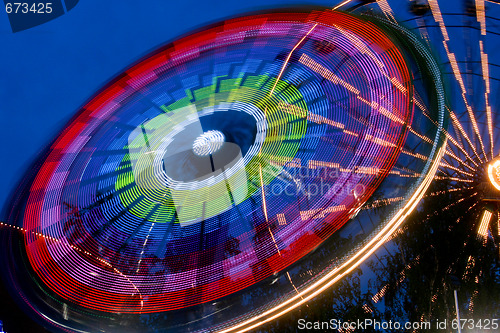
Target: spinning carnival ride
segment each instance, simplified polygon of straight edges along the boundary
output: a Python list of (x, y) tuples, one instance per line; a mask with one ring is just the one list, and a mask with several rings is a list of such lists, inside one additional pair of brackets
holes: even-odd
[(306, 12), (266, 13), (227, 20), (178, 40), (158, 50), (123, 72), (92, 98), (66, 126), (35, 165), (13, 199), (8, 220), (1, 224), (0, 236), (9, 253), (3, 253), (8, 286), (25, 304), (28, 312), (56, 331), (243, 331), (256, 327), (302, 304), (335, 283), (383, 244), (416, 206), (435, 175), (446, 147), (448, 119), (440, 71), (427, 47), (410, 32), (387, 19), (371, 15), (360, 16), (329, 10)]

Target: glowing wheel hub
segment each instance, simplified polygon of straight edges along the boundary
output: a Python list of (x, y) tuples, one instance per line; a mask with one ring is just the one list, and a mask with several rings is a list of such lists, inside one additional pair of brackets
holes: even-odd
[(493, 186), (494, 187), (498, 190), (500, 191), (500, 158), (498, 158), (494, 160), (488, 165), (488, 176), (489, 180)]
[(215, 130), (210, 130), (202, 134), (194, 141), (193, 146), (193, 150), (196, 155), (200, 156), (204, 156), (212, 154), (218, 151), (222, 146), (224, 144), (225, 138), (222, 132)]

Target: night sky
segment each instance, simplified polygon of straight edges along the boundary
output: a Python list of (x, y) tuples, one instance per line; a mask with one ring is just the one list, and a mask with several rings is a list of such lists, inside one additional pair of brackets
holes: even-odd
[[(0, 123), (2, 127), (0, 134), (0, 190), (0, 220), (5, 220), (8, 200), (29, 166), (78, 110), (97, 91), (117, 74), (158, 47), (211, 23), (253, 11), (282, 7), (313, 6), (332, 7), (340, 1), (272, 0), (233, 1), (221, 0), (202, 1), (198, 0), (169, 1), (161, 0), (138, 1), (134, 0), (81, 0), (72, 10), (51, 21), (20, 32), (13, 33), (6, 13), (0, 14)], [(0, 289), (0, 317), (8, 333), (42, 329), (25, 317), (15, 305), (1, 284)], [(446, 4), (455, 1), (439, 1)]]

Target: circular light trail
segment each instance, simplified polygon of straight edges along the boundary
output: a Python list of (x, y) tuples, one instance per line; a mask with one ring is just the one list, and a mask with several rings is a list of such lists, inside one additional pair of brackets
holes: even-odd
[[(85, 317), (83, 329), (91, 329), (123, 317), (136, 319), (134, 329), (169, 330), (249, 330), (305, 302), (345, 275), (384, 242), (418, 203), (432, 179), (445, 148), (442, 129), (445, 124), (443, 94), (438, 71), (427, 50), (410, 33), (388, 22), (331, 11), (316, 11), (305, 13), (270, 13), (231, 19), (162, 47), (117, 77), (85, 105), (54, 141), (15, 200), (11, 222), (23, 236), (8, 240), (24, 268), (8, 261), (14, 274), (9, 278), (19, 291), (39, 306), (55, 326), (74, 325), (73, 329), (81, 328), (79, 316)], [(397, 208), (376, 223), (367, 219), (367, 207), (377, 207), (388, 193), (397, 197)], [(61, 321), (59, 317), (61, 303), (70, 314), (71, 322)], [(255, 297), (256, 293), (269, 293), (274, 297)]]

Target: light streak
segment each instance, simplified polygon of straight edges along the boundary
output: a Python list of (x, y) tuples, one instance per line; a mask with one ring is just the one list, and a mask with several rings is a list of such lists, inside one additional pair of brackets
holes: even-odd
[(312, 218), (313, 219), (323, 218), (328, 214), (335, 212), (338, 212), (343, 211), (346, 209), (345, 205), (340, 205), (338, 206), (333, 206), (325, 208), (313, 209), (305, 211), (301, 211), (300, 214), (301, 218), (303, 221), (308, 220)]
[[(130, 284), (137, 292), (141, 300), (141, 310), (143, 306), (143, 296), (138, 288), (126, 275), (116, 268), (110, 263), (102, 258), (88, 251), (81, 249), (76, 246), (64, 241), (61, 239), (46, 235), (39, 232), (29, 231), (32, 234), (47, 240), (54, 241), (58, 243), (63, 245), (68, 246), (74, 250), (84, 254), (88, 256), (92, 257), (107, 266), (111, 268), (114, 272), (122, 277), (127, 280)], [(9, 223), (0, 222), (0, 227), (6, 227), (18, 230), (24, 233), (28, 232), (28, 230), (22, 227), (17, 226), (8, 224)]]
[[(485, 98), (486, 113), (487, 117), (488, 127), (488, 131), (490, 139), (490, 149), (491, 159), (495, 158), (494, 157), (494, 147), (493, 124), (493, 117), (490, 102), (489, 104), (490, 84), (488, 62), (488, 55), (484, 51), (484, 44), (482, 40), (479, 41), (481, 59), (482, 71), (483, 75), (483, 79), (485, 83), (486, 90), (484, 94)], [(484, 16), (484, 1), (482, 5), (483, 11), (482, 15)], [(476, 3), (479, 1), (477, 0)], [(478, 19), (479, 21), (479, 14)]]
[(477, 230), (478, 235), (483, 237), (486, 238), (488, 233), (488, 227), (490, 222), (493, 215), (493, 213), (488, 210), (485, 210), (483, 213), (478, 231)]
[(405, 121), (395, 115), (375, 101), (371, 101), (371, 102), (365, 99), (358, 95), (357, 98), (358, 99), (369, 106), (378, 111), (383, 115), (393, 121), (400, 124), (405, 124)]
[(474, 175), (448, 164), (443, 160), (440, 164), (443, 168), (446, 168), (455, 171), (456, 173), (460, 173), (468, 176), (473, 177)]
[(475, 171), (476, 169), (467, 164), (455, 155), (452, 151), (448, 150), (446, 151), (446, 155), (447, 155), (451, 157), (462, 165), (466, 167), (470, 170)]
[(474, 306), (474, 302), (477, 297), (478, 293), (479, 293), (477, 289), (476, 289), (472, 295), (470, 299), (470, 301), (468, 307), (469, 311), (472, 312), (473, 312)]
[[(469, 137), (458, 120), (456, 116), (453, 111), (452, 111), (447, 108), (447, 110), (448, 110), (453, 123), (459, 130), (463, 137), (464, 137), (479, 159), (481, 162), (481, 160), (474, 147), (474, 146)], [(465, 154), (467, 158), (473, 162), (477, 167), (479, 165), (478, 164), (472, 160), (472, 159), (469, 154), (465, 151), (463, 147), (457, 144), (455, 145)], [(451, 141), (455, 144), (456, 141)]]
[(450, 177), (438, 176), (433, 177), (437, 180), (449, 180), (459, 182), (473, 183), (475, 181), (473, 180), (467, 179), (463, 179), (455, 177)]
[(314, 29), (318, 24), (319, 23), (315, 23), (311, 28), (299, 41), (292, 49), (289, 53), (284, 63), (283, 64), (279, 74), (276, 79), (274, 84), (270, 92), (270, 95), (272, 95), (275, 89), (277, 84), (281, 78), (286, 67), (291, 57), (291, 56), (295, 50), (305, 39)]
[(332, 10), (336, 10), (341, 7), (351, 2), (353, 0), (347, 0), (343, 2), (332, 8)]
[(364, 303), (363, 307), (362, 307), (366, 314), (367, 313), (373, 313), (373, 311), (370, 307), (369, 305), (365, 304)]
[(500, 235), (500, 212), (497, 212), (497, 231), (499, 237)]
[[(389, 147), (395, 147), (397, 146), (393, 143), (377, 137), (375, 137), (370, 134), (369, 134), (367, 135), (366, 135), (365, 139), (379, 145)], [(415, 155), (420, 155), (418, 154), (417, 154)]]
[(151, 232), (156, 222), (156, 218), (155, 217), (155, 222), (153, 222), (144, 241), (142, 250), (140, 254), (140, 258), (138, 262), (137, 267), (136, 273), (138, 273), (140, 268), (141, 260), (142, 262), (142, 257), (145, 251), (145, 247), (149, 238)]
[(279, 213), (281, 214), (277, 214), (277, 218), (279, 226), (280, 225), (286, 225), (287, 223), (285, 216), (283, 213)]
[(372, 301), (375, 303), (377, 303), (384, 297), (386, 293), (388, 288), (389, 288), (389, 284), (387, 284), (382, 288), (372, 297)]
[(294, 284), (289, 273), (290, 272), (286, 272), (288, 279), (291, 284), (296, 292), (296, 293), (300, 295), (300, 293)]
[(434, 142), (429, 138), (417, 132), (410, 126), (408, 126), (408, 128), (410, 132), (418, 137), (423, 140), (431, 144)]
[(375, 55), (368, 47), (368, 46), (363, 43), (357, 38), (346, 30), (339, 26), (335, 24), (331, 24), (340, 31), (356, 48), (359, 52), (366, 55), (371, 58), (371, 59), (377, 66), (380, 70), (380, 73), (390, 80), (386, 73), (386, 68), (385, 70), (384, 65)]
[[(458, 204), (466, 200), (467, 199), (469, 199), (478, 194), (477, 193), (477, 192), (469, 196), (464, 198), (462, 198), (446, 206), (439, 211), (436, 211), (431, 214), (428, 214), (426, 220), (425, 218), (424, 222), (429, 220), (432, 216), (436, 216), (437, 215), (441, 212), (446, 211)], [(476, 202), (471, 206), (475, 206), (477, 204), (477, 200)]]
[(395, 18), (394, 17), (393, 12), (389, 4), (388, 4), (387, 0), (377, 0), (377, 3), (385, 15), (388, 19), (394, 21), (392, 22), (396, 22)]
[(429, 158), (419, 153), (417, 153), (411, 152), (406, 149), (403, 149), (402, 152), (404, 154), (421, 159), (425, 161), (425, 160), (429, 160), (427, 159)]
[(338, 85), (342, 86), (349, 91), (359, 96), (360, 90), (356, 88), (330, 71), (330, 70), (313, 60), (306, 54), (304, 52), (299, 59), (299, 62), (310, 68), (313, 71), (319, 74), (326, 79)]
[(475, 3), (476, 14), (477, 20), (480, 24), (481, 33), (484, 37), (486, 34), (486, 26), (485, 11), (485, 7), (484, 0), (476, 0)]
[(472, 189), (472, 187), (468, 187), (462, 188), (463, 187), (459, 188), (454, 188), (446, 190), (433, 192), (428, 195), (424, 196), (424, 198), (429, 197), (436, 196), (452, 192), (461, 191), (465, 190)]
[(267, 209), (265, 192), (263, 184), (262, 166), (259, 163), (259, 173), (261, 186), (262, 196), (263, 210), (265, 217), (266, 222), (268, 222), (268, 216)]
[(487, 171), (490, 182), (494, 187), (495, 188), (500, 191), (500, 159), (497, 159), (488, 165), (488, 169)]
[[(334, 127), (344, 130), (346, 125), (320, 115), (310, 112), (308, 112), (304, 109), (298, 106), (289, 104), (284, 102), (280, 102), (279, 105), (283, 111), (293, 115), (300, 118), (305, 118), (309, 121), (319, 124), (327, 124)], [(358, 136), (357, 134), (354, 135)], [(348, 131), (343, 131), (346, 132)]]
[[(461, 89), (464, 102), (475, 133), (479, 141), (484, 156), (486, 156), (484, 145), (479, 130), (472, 108), (469, 104), (466, 97), (467, 93), (465, 87), (458, 65), (456, 58), (454, 53), (450, 52), (448, 45), (449, 39), (450, 41), (447, 31), (439, 6), (436, 0), (429, 0), (428, 2), (431, 8), (431, 11), (435, 20), (439, 25), (444, 39), (443, 44), (455, 77)], [(482, 161), (476, 150), (472, 144), (471, 145), (472, 149), (480, 161)]]
[(325, 167), (335, 169), (340, 169), (340, 165), (339, 163), (335, 163), (323, 161), (309, 160), (308, 164), (308, 168), (311, 169), (315, 169), (319, 167)]
[(471, 271), (475, 264), (475, 258), (469, 255), (467, 263), (463, 277), (465, 278)]
[(262, 169), (261, 165), (259, 163), (259, 174), (260, 178), (262, 195), (263, 209), (268, 230), (275, 246), (279, 255), (281, 256), (281, 253), (277, 244), (273, 233), (269, 225), (267, 207), (265, 193), (263, 180)]

